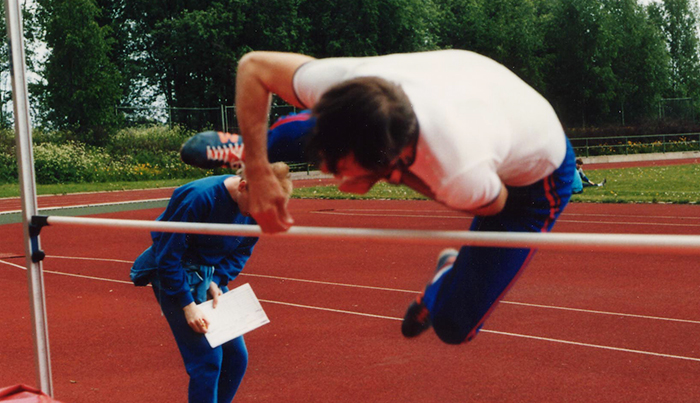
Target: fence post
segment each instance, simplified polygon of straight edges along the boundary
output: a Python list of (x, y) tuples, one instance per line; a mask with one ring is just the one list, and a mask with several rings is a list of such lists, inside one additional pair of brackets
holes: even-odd
[(224, 132), (228, 132), (225, 121), (225, 107), (222, 103), (222, 105), (220, 105), (221, 115), (222, 131)]
[(663, 135), (662, 138), (662, 153), (665, 153), (666, 151), (666, 135)]

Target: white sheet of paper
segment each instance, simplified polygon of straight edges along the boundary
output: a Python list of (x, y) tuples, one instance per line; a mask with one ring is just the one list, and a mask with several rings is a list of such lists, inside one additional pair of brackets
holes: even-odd
[(212, 308), (213, 299), (198, 305), (210, 322), (207, 333), (205, 335), (212, 349), (270, 322), (261, 305), (254, 293), (250, 285), (246, 283), (222, 295), (219, 299), (216, 309)]

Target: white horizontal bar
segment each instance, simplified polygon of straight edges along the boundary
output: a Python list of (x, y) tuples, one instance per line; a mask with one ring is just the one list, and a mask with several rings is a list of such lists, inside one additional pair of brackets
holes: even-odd
[(318, 227), (293, 227), (286, 232), (274, 234), (262, 233), (258, 225), (217, 224), (95, 218), (79, 217), (49, 216), (45, 219), (50, 226), (77, 226), (110, 227), (166, 232), (189, 233), (219, 235), (340, 240), (369, 240), (383, 242), (428, 245), (462, 245), (544, 249), (553, 250), (631, 252), (654, 254), (671, 254), (700, 255), (700, 236), (684, 235), (552, 233), (529, 233), (415, 230)]

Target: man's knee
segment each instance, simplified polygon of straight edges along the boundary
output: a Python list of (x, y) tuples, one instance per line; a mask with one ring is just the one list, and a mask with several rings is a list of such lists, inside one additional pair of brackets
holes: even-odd
[(209, 351), (199, 350), (196, 352), (192, 351), (182, 355), (185, 362), (185, 367), (187, 372), (191, 378), (206, 378), (213, 377), (218, 378), (218, 374), (220, 373), (222, 361), (222, 354), (221, 349), (213, 349), (209, 348)]
[(441, 318), (433, 318), (433, 329), (440, 340), (447, 344), (451, 344), (456, 345), (471, 341), (478, 331), (478, 324), (464, 326), (451, 318)]

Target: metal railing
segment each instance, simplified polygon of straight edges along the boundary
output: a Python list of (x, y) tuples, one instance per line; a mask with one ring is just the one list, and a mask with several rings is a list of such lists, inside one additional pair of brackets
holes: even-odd
[(674, 134), (634, 135), (609, 137), (569, 138), (577, 156), (586, 157), (602, 155), (620, 155), (654, 153), (660, 153), (684, 151), (693, 151), (700, 150), (700, 133), (680, 133)]

